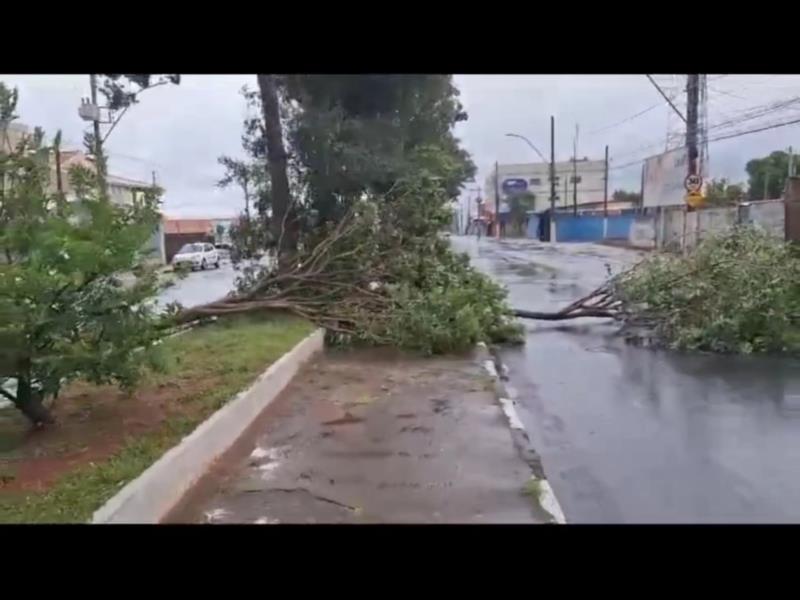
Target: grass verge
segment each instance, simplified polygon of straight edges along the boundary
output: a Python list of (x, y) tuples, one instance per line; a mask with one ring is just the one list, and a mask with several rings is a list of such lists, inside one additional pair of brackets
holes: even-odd
[(86, 522), (96, 510), (129, 481), (135, 478), (204, 420), (250, 383), (270, 364), (286, 353), (313, 330), (313, 326), (305, 321), (289, 317), (259, 317), (250, 316), (222, 320), (210, 326), (193, 330), (164, 342), (164, 351), (167, 365), (165, 373), (152, 373), (129, 400), (134, 403), (147, 394), (168, 389), (163, 418), (157, 425), (137, 436), (125, 436), (119, 449), (101, 460), (84, 464), (63, 475), (45, 491), (34, 493), (0, 491), (0, 523), (31, 523)]

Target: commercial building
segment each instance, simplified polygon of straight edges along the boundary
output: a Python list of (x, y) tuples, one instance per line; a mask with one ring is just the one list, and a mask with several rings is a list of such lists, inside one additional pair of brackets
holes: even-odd
[[(538, 214), (550, 208), (550, 163), (499, 164), (496, 173), (494, 168), (486, 178), (485, 188), (486, 202), (494, 212), (495, 200), (495, 176), (500, 175), (497, 184), (500, 194), (500, 214), (508, 211), (508, 198), (514, 194), (531, 193), (535, 196), (533, 211)], [(576, 198), (578, 206), (602, 203), (604, 199), (605, 165), (604, 160), (590, 160), (585, 157), (576, 161), (555, 162), (556, 204), (557, 209), (572, 207)]]

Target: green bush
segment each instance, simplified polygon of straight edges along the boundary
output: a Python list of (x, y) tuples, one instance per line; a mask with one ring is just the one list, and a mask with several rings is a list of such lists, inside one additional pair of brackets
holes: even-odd
[(634, 315), (652, 323), (659, 338), (673, 348), (731, 353), (776, 352), (800, 353), (800, 259), (796, 248), (754, 227), (736, 227), (728, 232), (708, 238), (686, 257), (654, 256), (620, 278), (616, 284), (617, 293), (630, 307)]

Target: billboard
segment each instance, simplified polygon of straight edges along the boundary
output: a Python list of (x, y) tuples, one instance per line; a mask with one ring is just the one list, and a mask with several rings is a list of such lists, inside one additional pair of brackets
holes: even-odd
[[(643, 207), (683, 205), (686, 193), (684, 182), (688, 172), (688, 151), (687, 147), (681, 147), (650, 158), (645, 161), (643, 169)], [(702, 175), (706, 177), (705, 168), (701, 165)]]

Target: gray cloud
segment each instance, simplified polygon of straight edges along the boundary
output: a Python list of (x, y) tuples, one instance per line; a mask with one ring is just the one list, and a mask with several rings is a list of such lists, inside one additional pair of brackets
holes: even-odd
[[(529, 162), (537, 158), (523, 142), (503, 136), (508, 132), (524, 134), (549, 157), (549, 116), (556, 117), (556, 156), (561, 161), (571, 156), (576, 123), (580, 126), (578, 155), (601, 159), (605, 144), (610, 146), (613, 167), (664, 150), (669, 110), (655, 90), (643, 75), (459, 75), (455, 77), (470, 119), (458, 126), (457, 133), (479, 167), (478, 182), (482, 183), (494, 162)], [(164, 86), (142, 94), (141, 102), (128, 112), (108, 140), (108, 148), (114, 173), (149, 181), (153, 170), (166, 190), (164, 212), (177, 216), (225, 216), (237, 214), (243, 207), (241, 195), (236, 189), (220, 190), (213, 186), (222, 173), (216, 158), (222, 154), (241, 156), (240, 139), (246, 104), (238, 92), (244, 84), (255, 86), (255, 75), (185, 75), (180, 86)], [(20, 120), (31, 126), (40, 125), (50, 134), (62, 128), (65, 142), (78, 147), (87, 124), (76, 115), (81, 96), (88, 96), (88, 75), (0, 75), (0, 81), (20, 87)], [(799, 76), (731, 75), (710, 77), (708, 112), (712, 125), (747, 108), (800, 94)], [(743, 181), (746, 160), (792, 145), (800, 147), (800, 127), (788, 127), (710, 144), (711, 175)], [(611, 171), (611, 188), (638, 189), (640, 166)], [(757, 122), (800, 117), (800, 110), (788, 109)], [(660, 106), (629, 122), (595, 133), (655, 104)], [(678, 117), (671, 117), (673, 130), (680, 131)], [(661, 75), (658, 79), (667, 86), (671, 79)], [(673, 91), (681, 98), (678, 81)]]

